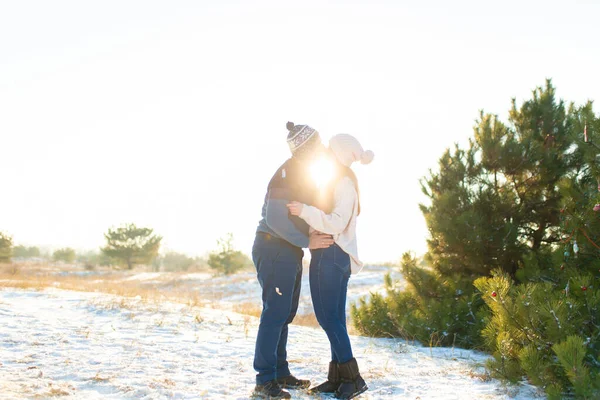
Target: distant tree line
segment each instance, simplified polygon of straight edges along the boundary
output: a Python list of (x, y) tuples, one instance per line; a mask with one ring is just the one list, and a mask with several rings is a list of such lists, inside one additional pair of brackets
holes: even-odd
[(242, 252), (233, 247), (233, 235), (229, 234), (217, 241), (217, 249), (210, 253), (207, 259), (200, 257), (193, 258), (181, 253), (170, 251), (163, 254), (159, 254), (162, 237), (154, 233), (153, 229), (145, 227), (139, 227), (132, 223), (128, 223), (116, 228), (111, 228), (104, 234), (105, 244), (99, 251), (86, 251), (78, 254), (75, 249), (68, 247), (57, 249), (50, 254), (43, 254), (38, 247), (19, 245), (14, 246), (12, 236), (6, 233), (0, 232), (0, 263), (10, 263), (12, 259), (31, 259), (40, 258), (69, 264), (76, 263), (82, 264), (88, 269), (92, 269), (98, 266), (109, 266), (131, 270), (137, 265), (148, 265), (157, 271), (186, 271), (192, 269), (206, 269), (211, 268), (221, 274), (231, 274), (242, 269), (252, 266), (251, 260)]
[(14, 246), (12, 252), (12, 256), (16, 258), (34, 258), (41, 257), (41, 253), (39, 248), (34, 246), (29, 247), (21, 245), (16, 245), (18, 246)]

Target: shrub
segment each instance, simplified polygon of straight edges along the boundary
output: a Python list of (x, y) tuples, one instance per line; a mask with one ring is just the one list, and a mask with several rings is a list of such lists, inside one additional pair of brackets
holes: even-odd
[(76, 255), (75, 250), (71, 248), (62, 248), (53, 252), (53, 256), (52, 256), (54, 261), (61, 261), (67, 263), (71, 263), (75, 261)]
[(209, 254), (208, 265), (212, 268), (223, 274), (228, 275), (233, 273), (252, 264), (248, 257), (240, 251), (234, 249), (233, 242), (233, 236), (230, 232), (225, 238), (222, 238), (217, 241), (218, 245), (217, 249)]
[(385, 281), (386, 295), (372, 294), (367, 302), (366, 298), (359, 299), (359, 304), (351, 306), (351, 313), (354, 326), (361, 333), (372, 336), (384, 336), (399, 337), (437, 346), (441, 345), (446, 346), (458, 345), (464, 347), (480, 347), (481, 341), (478, 333), (482, 329), (486, 311), (481, 310), (482, 300), (469, 283), (464, 280), (441, 279), (435, 271), (418, 266), (417, 260), (408, 253), (402, 257), (402, 272), (409, 286), (403, 291), (395, 289), (390, 274), (386, 275)]

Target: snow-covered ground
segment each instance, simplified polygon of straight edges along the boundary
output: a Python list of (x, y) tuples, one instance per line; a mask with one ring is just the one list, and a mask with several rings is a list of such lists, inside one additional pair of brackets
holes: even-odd
[[(49, 289), (38, 291), (3, 288), (0, 292), (0, 399), (47, 398), (54, 396), (67, 399), (247, 399), (251, 393), (254, 381), (252, 361), (257, 324), (256, 318), (214, 308), (190, 307), (173, 303), (156, 304), (104, 294)], [(506, 388), (497, 381), (481, 379), (485, 354), (458, 349), (422, 347), (399, 340), (352, 337), (354, 352), (370, 389), (360, 399), (528, 399), (539, 398), (533, 388), (524, 385)], [(320, 329), (297, 326), (291, 326), (288, 350), (292, 371), (299, 377), (308, 378), (316, 383), (325, 378), (329, 354), (326, 336)], [(292, 392), (293, 398), (302, 399), (322, 398), (297, 390)]]

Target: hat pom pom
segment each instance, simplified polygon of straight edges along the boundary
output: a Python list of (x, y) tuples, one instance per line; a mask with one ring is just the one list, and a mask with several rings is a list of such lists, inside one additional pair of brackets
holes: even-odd
[(288, 131), (292, 131), (295, 126), (293, 122), (287, 122), (286, 127)]
[(370, 150), (368, 150), (364, 152), (363, 153), (360, 160), (362, 164), (368, 164), (372, 162), (374, 158), (374, 152)]

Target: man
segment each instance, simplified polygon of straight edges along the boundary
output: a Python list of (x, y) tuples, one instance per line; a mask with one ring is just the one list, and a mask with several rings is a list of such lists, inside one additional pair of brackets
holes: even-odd
[(255, 348), (254, 368), (257, 372), (254, 395), (274, 399), (286, 399), (292, 397), (284, 388), (298, 388), (310, 386), (310, 381), (299, 379), (292, 375), (289, 369), (286, 350), (288, 334), (288, 326), (296, 315), (301, 287), (303, 248), (326, 248), (334, 243), (330, 235), (314, 234), (309, 239), (309, 227), (303, 220), (289, 214), (286, 204), (293, 200), (314, 205), (317, 194), (317, 188), (308, 171), (310, 164), (324, 149), (318, 132), (307, 125), (298, 125), (288, 122), (286, 126), (289, 131), (287, 141), (293, 155), (276, 171), (269, 184), (252, 252), (253, 261), (257, 270), (257, 276), (262, 288), (263, 308)]

